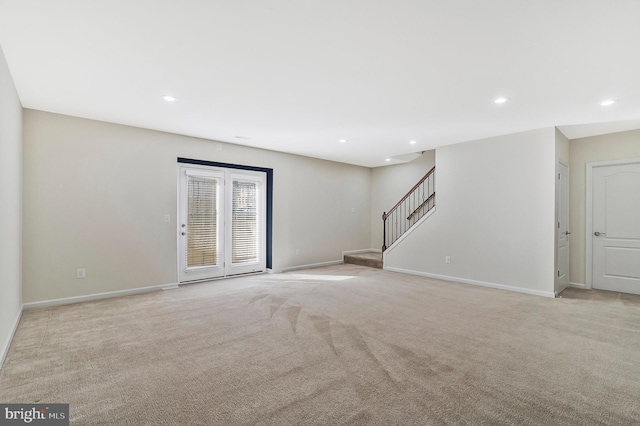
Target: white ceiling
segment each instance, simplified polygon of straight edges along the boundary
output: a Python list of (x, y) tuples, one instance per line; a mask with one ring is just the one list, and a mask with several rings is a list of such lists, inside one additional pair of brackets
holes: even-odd
[[(385, 159), (448, 144), (556, 125), (570, 138), (640, 128), (640, 0), (629, 0), (225, 0), (0, 0), (0, 41), (24, 107), (113, 122), (372, 167), (386, 164)], [(179, 100), (168, 104), (160, 96), (171, 93)], [(511, 98), (499, 106), (492, 101), (501, 95)], [(611, 98), (618, 102), (605, 108), (599, 102)]]

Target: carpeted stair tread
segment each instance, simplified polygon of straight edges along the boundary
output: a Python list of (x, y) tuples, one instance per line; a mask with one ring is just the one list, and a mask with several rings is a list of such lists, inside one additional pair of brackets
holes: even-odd
[(383, 267), (382, 254), (375, 252), (368, 252), (364, 253), (361, 253), (344, 255), (344, 263), (354, 264), (373, 268), (382, 269)]

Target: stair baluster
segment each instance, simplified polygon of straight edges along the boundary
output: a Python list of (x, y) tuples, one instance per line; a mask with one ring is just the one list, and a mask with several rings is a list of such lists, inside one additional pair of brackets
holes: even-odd
[(435, 165), (389, 212), (384, 212), (382, 216), (383, 222), (383, 243), (382, 250), (383, 252), (395, 242), (421, 218), (435, 207)]

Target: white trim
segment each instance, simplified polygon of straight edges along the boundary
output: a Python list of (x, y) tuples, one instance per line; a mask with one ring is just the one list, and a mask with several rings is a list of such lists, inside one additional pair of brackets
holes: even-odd
[[(265, 271), (259, 270), (261, 271), (250, 272), (231, 275), (221, 276), (210, 278), (205, 278), (188, 281), (183, 282), (176, 284), (176, 288), (179, 288), (180, 286), (200, 283), (217, 281), (236, 278), (245, 276), (258, 275), (265, 273)], [(169, 290), (175, 287), (169, 287), (167, 288), (163, 288), (163, 290)]]
[(405, 231), (405, 233), (399, 238), (389, 247), (383, 252), (383, 264), (386, 263), (386, 255), (392, 250), (411, 233), (428, 218), (437, 211), (435, 206), (430, 210), (421, 218)]
[(614, 160), (610, 160), (590, 162), (586, 163), (588, 167), (589, 166), (594, 167), (598, 167), (616, 165), (623, 165), (640, 163), (640, 157), (637, 158), (633, 158)]
[(565, 289), (569, 287), (568, 283), (567, 286), (566, 286), (559, 290), (555, 290), (554, 293), (555, 297), (558, 297)]
[(580, 283), (569, 282), (569, 287), (584, 289), (588, 289), (587, 288), (586, 284)]
[[(558, 275), (559, 269), (558, 257), (559, 251), (559, 240), (558, 227), (557, 225), (559, 221), (559, 207), (563, 200), (560, 200), (560, 181), (559, 176), (561, 172), (561, 166), (565, 167), (567, 171), (566, 204), (567, 213), (566, 214), (567, 217), (566, 230), (570, 232), (570, 193), (570, 172), (569, 165), (564, 163), (562, 160), (558, 160), (556, 164), (556, 174), (559, 178), (555, 179), (555, 191), (556, 195), (555, 200), (555, 212), (554, 231), (555, 245), (554, 268), (554, 287), (556, 296), (566, 288), (559, 289)], [(567, 281), (569, 281), (570, 267), (570, 242), (567, 234), (567, 257), (569, 264), (569, 268), (566, 272), (567, 276)]]
[(284, 268), (279, 272), (286, 272), (290, 271), (297, 270), (327, 266), (333, 265), (340, 264), (344, 263), (343, 260), (337, 260), (333, 261), (323, 262), (318, 263), (303, 265), (295, 266)]
[(632, 158), (628, 159), (611, 160), (592, 162), (586, 163), (586, 183), (585, 187), (586, 191), (585, 234), (586, 249), (585, 252), (585, 263), (586, 289), (592, 289), (593, 283), (593, 243), (592, 239), (593, 229), (593, 169), (597, 167), (603, 167), (615, 165), (635, 164), (640, 162), (640, 158)]
[(585, 223), (585, 279), (585, 289), (592, 289), (592, 261), (593, 251), (591, 234), (592, 236), (593, 222), (592, 212), (593, 202), (592, 198), (593, 186), (593, 163), (586, 163), (586, 179), (585, 188), (586, 192)]
[(179, 289), (179, 285), (177, 284), (173, 285), (164, 287), (163, 286), (161, 290), (165, 291), (168, 290)]
[[(241, 170), (231, 167), (187, 164), (179, 162), (178, 167), (177, 217), (176, 226), (177, 257), (176, 261), (177, 269), (177, 281), (181, 284), (204, 281), (253, 273), (263, 273), (266, 268), (266, 261), (267, 243), (266, 239), (267, 229), (266, 219), (267, 215), (267, 171), (251, 170)], [(187, 225), (186, 196), (189, 176), (200, 176), (219, 181), (217, 208), (219, 217), (218, 226), (218, 253), (220, 254), (217, 265), (208, 265), (201, 267), (187, 267), (184, 262), (186, 255), (184, 232), (182, 225)], [(252, 262), (232, 263), (232, 241), (231, 222), (232, 216), (233, 184), (235, 180), (256, 183), (258, 189), (257, 202), (259, 213), (258, 235), (259, 239), (258, 246), (259, 260)]]
[(380, 253), (383, 251), (380, 249), (368, 248), (370, 249), (363, 249), (344, 251), (342, 252), (342, 256), (354, 254), (368, 253), (372, 252), (376, 253)]
[(181, 185), (181, 176), (182, 170), (179, 162), (177, 169), (176, 167), (177, 175), (176, 205), (176, 212), (175, 216), (176, 226), (175, 240), (176, 246), (176, 262), (175, 279), (176, 283), (180, 283), (181, 258), (180, 254), (181, 250), (181, 241), (180, 236), (181, 232), (181, 223), (182, 217), (180, 216), (181, 206), (181, 197), (180, 195), (182, 190)]
[(24, 310), (24, 305), (21, 305), (17, 315), (10, 333), (6, 340), (3, 344), (2, 348), (0, 348), (0, 370), (3, 365), (9, 350), (11, 344), (18, 327), (22, 314)]
[(175, 288), (178, 285), (174, 283), (172, 284), (168, 284), (131, 289), (99, 293), (95, 294), (63, 298), (27, 303), (23, 304), (24, 310), (28, 309), (45, 308), (82, 302), (125, 296), (129, 295), (145, 293), (167, 289)]
[(555, 298), (555, 293), (518, 287), (511, 286), (500, 284), (467, 279), (449, 276), (434, 274), (418, 271), (408, 270), (400, 268), (390, 267), (384, 267), (384, 270), (408, 274), (443, 280), (492, 288), (516, 292), (539, 296)]
[[(266, 251), (267, 243), (266, 234), (267, 226), (266, 222), (267, 204), (266, 184), (267, 178), (267, 174), (263, 171), (237, 170), (228, 168), (225, 172), (225, 216), (227, 220), (224, 231), (224, 237), (226, 241), (224, 245), (224, 276), (244, 275), (256, 272), (262, 273), (266, 268)], [(258, 258), (256, 261), (248, 262), (233, 263), (232, 258), (233, 257), (232, 248), (233, 232), (232, 228), (233, 216), (233, 181), (248, 182), (255, 184), (256, 192), (256, 202), (257, 216), (256, 220), (258, 224), (257, 233), (257, 254)]]

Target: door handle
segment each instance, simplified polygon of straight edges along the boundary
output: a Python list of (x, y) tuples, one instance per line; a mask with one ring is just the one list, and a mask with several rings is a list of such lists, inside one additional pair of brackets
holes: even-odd
[(572, 233), (568, 231), (567, 232), (566, 230), (565, 235), (569, 235)]
[(595, 236), (599, 236), (603, 235), (603, 236), (607, 234), (603, 233), (597, 231), (595, 232), (594, 233)]

